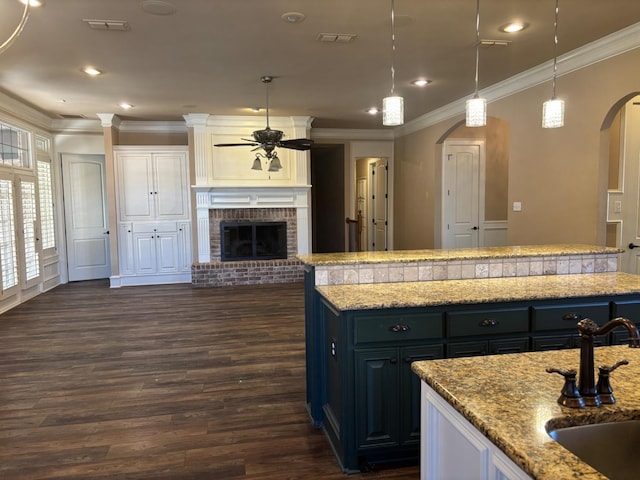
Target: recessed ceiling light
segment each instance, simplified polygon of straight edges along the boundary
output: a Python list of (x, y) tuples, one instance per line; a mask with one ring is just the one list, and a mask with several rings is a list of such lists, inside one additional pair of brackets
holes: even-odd
[(83, 72), (91, 76), (97, 76), (102, 74), (103, 72), (100, 70), (94, 67), (88, 66), (83, 69)]
[(513, 22), (506, 24), (499, 27), (499, 30), (506, 33), (516, 33), (521, 31), (528, 27), (528, 23), (518, 22)]
[(432, 81), (427, 79), (418, 79), (411, 82), (412, 85), (422, 87), (432, 83)]
[(262, 110), (258, 107), (251, 107), (250, 110), (255, 113), (258, 113)]
[(155, 15), (160, 15), (162, 16), (175, 14), (177, 10), (175, 6), (169, 2), (161, 0), (144, 0), (139, 4), (144, 12)]
[(130, 109), (134, 107), (134, 105), (124, 102), (123, 102), (118, 105), (121, 107), (121, 108), (126, 110)]
[(60, 103), (66, 103), (66, 100), (62, 98), (57, 100), (59, 104)]
[(376, 107), (372, 107), (368, 109), (367, 108), (366, 112), (371, 115), (375, 115), (379, 113), (380, 113), (380, 109)]
[(281, 17), (282, 20), (288, 23), (299, 23), (303, 21), (306, 17), (303, 13), (297, 12), (285, 12)]

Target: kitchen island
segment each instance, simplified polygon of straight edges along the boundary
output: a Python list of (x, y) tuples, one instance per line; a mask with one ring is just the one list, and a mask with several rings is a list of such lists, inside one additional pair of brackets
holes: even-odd
[[(573, 348), (577, 346), (577, 321), (587, 316), (601, 325), (617, 315), (640, 319), (640, 277), (615, 272), (618, 250), (602, 247), (563, 245), (534, 247), (499, 247), (492, 249), (445, 251), (377, 252), (357, 254), (316, 254), (299, 257), (305, 264), (305, 309), (307, 372), (307, 405), (312, 423), (324, 430), (342, 469), (347, 473), (358, 472), (376, 463), (402, 460), (417, 461), (420, 449), (420, 380), (410, 369), (413, 361)], [(597, 340), (603, 345), (619, 344), (625, 340), (624, 332), (615, 332)]]
[[(595, 348), (596, 365), (612, 365), (625, 358), (630, 362), (612, 374), (611, 382), (617, 402), (613, 405), (576, 409), (559, 406), (557, 402), (564, 380), (558, 375), (546, 373), (546, 367), (578, 369), (580, 355), (578, 349), (549, 352), (534, 352), (506, 355), (437, 360), (413, 363), (412, 368), (425, 384), (423, 398), (427, 405), (423, 410), (433, 421), (435, 413), (431, 405), (438, 405), (439, 398), (450, 406), (481, 435), (485, 437), (512, 461), (527, 475), (537, 480), (552, 480), (576, 478), (595, 480), (606, 478), (549, 437), (547, 431), (562, 427), (607, 422), (640, 419), (640, 349), (631, 349), (624, 345)], [(451, 465), (441, 465), (438, 472), (433, 471), (439, 466), (427, 464), (426, 455), (421, 470), (422, 478), (456, 478), (446, 474)], [(423, 424), (423, 449), (438, 443), (427, 419)], [(472, 458), (465, 458), (468, 467), (474, 463)], [(474, 478), (483, 478), (478, 471)]]

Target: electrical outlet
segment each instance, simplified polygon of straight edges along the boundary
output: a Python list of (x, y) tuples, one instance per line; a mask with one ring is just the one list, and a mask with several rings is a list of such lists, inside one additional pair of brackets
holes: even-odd
[(615, 201), (614, 204), (614, 213), (621, 213), (622, 207), (622, 202), (620, 201)]
[(522, 210), (522, 206), (521, 202), (513, 202), (513, 211), (517, 211), (518, 212)]

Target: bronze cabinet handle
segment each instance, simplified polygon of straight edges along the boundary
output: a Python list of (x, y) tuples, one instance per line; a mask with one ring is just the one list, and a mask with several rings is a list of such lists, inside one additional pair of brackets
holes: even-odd
[(489, 327), (498, 325), (500, 323), (496, 320), (491, 318), (484, 318), (479, 324), (479, 326), (484, 327)]
[(397, 333), (410, 331), (410, 326), (405, 324), (398, 323), (398, 324), (393, 325), (389, 326), (388, 331), (393, 332)]
[(568, 312), (562, 316), (562, 320), (571, 321), (579, 321), (585, 318), (580, 313), (574, 312)]

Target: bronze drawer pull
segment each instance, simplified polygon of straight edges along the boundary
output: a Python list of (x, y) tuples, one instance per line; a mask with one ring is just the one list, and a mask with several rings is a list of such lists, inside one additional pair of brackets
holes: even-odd
[(570, 312), (568, 313), (567, 313), (562, 316), (562, 320), (571, 321), (579, 321), (585, 318), (580, 313), (574, 312)]
[(496, 320), (491, 318), (484, 318), (479, 324), (479, 326), (483, 327), (487, 327), (494, 326), (498, 325), (500, 323)]
[(411, 330), (409, 329), (411, 329), (409, 325), (403, 324), (398, 323), (389, 327), (388, 330), (391, 332), (397, 332), (395, 333), (402, 332), (406, 332)]

